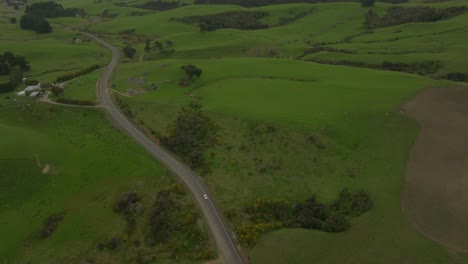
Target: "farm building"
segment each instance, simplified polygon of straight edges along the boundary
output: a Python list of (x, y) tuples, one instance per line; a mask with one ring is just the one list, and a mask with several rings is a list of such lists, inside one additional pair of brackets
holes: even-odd
[(31, 85), (26, 87), (24, 90), (26, 92), (30, 92), (39, 91), (41, 89), (41, 85), (40, 83), (36, 85)]
[(34, 97), (39, 95), (41, 90), (41, 85), (40, 83), (36, 85), (31, 85), (26, 87), (24, 90), (17, 93), (17, 96), (27, 96), (29, 93), (29, 96)]

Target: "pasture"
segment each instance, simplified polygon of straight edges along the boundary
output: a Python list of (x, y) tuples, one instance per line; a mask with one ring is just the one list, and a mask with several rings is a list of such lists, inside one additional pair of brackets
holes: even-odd
[[(26, 57), (33, 67), (26, 77), (50, 81), (63, 74), (81, 69), (96, 63), (106, 64), (109, 54), (93, 42), (71, 44), (72, 38), (78, 36), (70, 28), (87, 28), (120, 47), (131, 45), (138, 50), (134, 59), (123, 58), (112, 80), (114, 93), (131, 114), (137, 124), (157, 137), (165, 137), (180, 108), (192, 102), (200, 103), (204, 112), (220, 126), (219, 144), (205, 153), (211, 170), (203, 176), (233, 228), (245, 222), (244, 207), (257, 199), (283, 199), (293, 202), (302, 201), (315, 194), (319, 200), (329, 204), (343, 188), (368, 191), (374, 203), (373, 210), (352, 220), (351, 229), (341, 233), (328, 233), (312, 230), (284, 228), (262, 235), (257, 245), (247, 251), (253, 263), (468, 263), (468, 255), (460, 250), (447, 248), (419, 233), (403, 212), (401, 202), (408, 157), (420, 131), (419, 123), (405, 115), (404, 104), (426, 88), (450, 86), (453, 82), (436, 80), (451, 72), (468, 72), (465, 41), (468, 13), (435, 22), (411, 23), (369, 30), (364, 27), (366, 9), (357, 3), (288, 4), (248, 8), (231, 5), (191, 5), (161, 12), (125, 6), (130, 1), (102, 2), (62, 0), (63, 6), (84, 8), (90, 15), (102, 15), (105, 10), (116, 17), (50, 19), (55, 26), (53, 34), (41, 35), (19, 30), (18, 25), (9, 24), (8, 16), (0, 17), (0, 48)], [(6, 260), (23, 262), (32, 259), (43, 262), (51, 258), (72, 263), (90, 255), (98, 261), (110, 256), (112, 262), (134, 260), (122, 250), (115, 254), (99, 253), (94, 245), (103, 239), (124, 232), (126, 222), (112, 211), (112, 203), (122, 192), (132, 189), (154, 198), (157, 190), (173, 182), (172, 176), (126, 137), (112, 128), (98, 110), (72, 109), (28, 103), (13, 104), (10, 98), (2, 98), (0, 125), (5, 140), (0, 140), (0, 164), (11, 177), (2, 177), (2, 185), (16, 192), (0, 194), (0, 223), (14, 222), (13, 228), (2, 225), (7, 239), (0, 241), (0, 254)], [(186, 24), (176, 20), (187, 16), (216, 14), (231, 11), (261, 11), (269, 14), (260, 21), (270, 28), (253, 30), (223, 29), (202, 33), (198, 24)], [(95, 101), (94, 85), (101, 70), (72, 80), (63, 97)], [(407, 73), (364, 68), (386, 62), (414, 64), (433, 60), (440, 63), (436, 70), (423, 76)], [(46, 216), (65, 210), (65, 219), (53, 236), (45, 241), (38, 241), (37, 234)], [(180, 68), (189, 63), (203, 69), (202, 76), (182, 87), (178, 82), (187, 75)], [(144, 51), (145, 40), (173, 43), (174, 52)], [(448, 1), (423, 5), (439, 8), (466, 5), (465, 1)], [(384, 16), (393, 5), (378, 3), (371, 9), (380, 16)], [(310, 61), (332, 64), (360, 63), (359, 67), (319, 64)], [(161, 263), (174, 261), (163, 249)], [(420, 6), (422, 1), (416, 0), (399, 6)], [(295, 20), (291, 18), (304, 11), (309, 13)], [(51, 173), (42, 173), (47, 164)]]
[[(0, 243), (0, 261), (10, 263), (21, 263), (33, 260), (38, 263), (48, 263), (52, 260), (58, 262), (77, 263), (83, 259), (113, 263), (132, 262), (136, 257), (134, 246), (130, 243), (121, 245), (127, 249), (114, 252), (97, 250), (96, 245), (115, 236), (134, 239), (147, 232), (145, 227), (147, 214), (138, 220), (138, 232), (132, 235), (128, 233), (125, 220), (111, 209), (122, 194), (131, 191), (135, 191), (142, 195), (145, 207), (148, 214), (158, 191), (174, 183), (174, 179), (172, 175), (130, 139), (114, 128), (100, 111), (87, 109), (59, 107), (42, 104), (18, 103), (1, 108), (0, 123), (2, 134), (0, 160), (2, 168), (0, 206), (1, 231), (3, 238)], [(65, 217), (51, 237), (44, 239), (39, 239), (39, 233), (47, 217), (54, 213), (63, 213)], [(162, 246), (153, 250), (162, 261), (169, 256)], [(151, 256), (151, 251), (142, 247), (144, 253)], [(193, 263), (188, 260), (181, 259), (181, 263)], [(185, 240), (184, 236), (177, 239)]]

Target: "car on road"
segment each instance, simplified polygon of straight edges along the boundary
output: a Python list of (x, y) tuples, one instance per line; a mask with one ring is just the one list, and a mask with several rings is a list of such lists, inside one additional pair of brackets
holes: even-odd
[(206, 201), (208, 198), (207, 194), (203, 194), (203, 197)]

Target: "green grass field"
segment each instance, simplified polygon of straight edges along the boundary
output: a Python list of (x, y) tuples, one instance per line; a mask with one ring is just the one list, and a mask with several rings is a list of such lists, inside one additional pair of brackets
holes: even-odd
[[(192, 100), (198, 100), (221, 127), (224, 144), (213, 149), (212, 173), (205, 176), (225, 211), (237, 211), (253, 200), (260, 198), (300, 201), (314, 193), (323, 201), (332, 201), (343, 187), (355, 189), (363, 188), (371, 192), (376, 206), (369, 214), (355, 220), (350, 231), (338, 235), (314, 231), (286, 229), (265, 235), (251, 252), (253, 263), (302, 263), (312, 258), (321, 263), (349, 262), (354, 263), (454, 263), (459, 256), (426, 239), (411, 228), (400, 208), (400, 196), (407, 154), (418, 131), (416, 124), (398, 113), (398, 108), (408, 99), (426, 86), (442, 86), (447, 84), (409, 74), (273, 59), (244, 59), (195, 60), (168, 60), (120, 65), (114, 82), (121, 92), (133, 86), (127, 79), (144, 77), (147, 82), (160, 83), (160, 89), (156, 91), (143, 87), (146, 92), (132, 97), (119, 97), (131, 106), (136, 119), (163, 135), (168, 125), (175, 117), (179, 107)], [(177, 80), (185, 75), (179, 67), (189, 62), (203, 69), (202, 77), (187, 89), (177, 86)], [(266, 123), (278, 128), (273, 134), (249, 135), (250, 127), (262, 127)], [(309, 134), (321, 138), (327, 147), (322, 151), (305, 139)], [(266, 173), (259, 172), (258, 166), (270, 166), (279, 160), (281, 165), (279, 169), (268, 169)], [(272, 248), (284, 248), (284, 241), (290, 246), (271, 255)], [(241, 218), (232, 218), (234, 224), (242, 222)], [(253, 162), (258, 156), (262, 160), (259, 165)], [(348, 176), (350, 170), (358, 175)], [(168, 84), (162, 80), (172, 80)]]
[[(181, 107), (193, 101), (200, 102), (208, 115), (220, 125), (222, 143), (205, 153), (212, 171), (204, 176), (222, 210), (238, 216), (230, 217), (233, 228), (244, 222), (243, 207), (257, 199), (285, 199), (292, 202), (302, 201), (314, 194), (325, 203), (333, 201), (343, 187), (369, 190), (375, 207), (363, 216), (353, 219), (351, 229), (339, 234), (300, 229), (282, 229), (262, 235), (256, 246), (248, 250), (251, 263), (468, 263), (468, 254), (445, 248), (415, 231), (401, 211), (401, 194), (407, 157), (419, 129), (417, 124), (400, 113), (401, 106), (425, 87), (444, 87), (455, 83), (430, 79), (452, 72), (468, 72), (465, 56), (468, 52), (465, 44), (468, 13), (439, 22), (406, 24), (369, 31), (363, 28), (364, 14), (369, 10), (358, 3), (297, 4), (275, 5), (248, 9), (232, 5), (192, 5), (161, 12), (116, 5), (110, 1), (101, 2), (61, 0), (65, 7), (82, 7), (91, 15), (100, 14), (107, 9), (118, 17), (97, 19), (92, 26), (90, 18), (57, 18), (51, 20), (57, 29), (51, 35), (40, 35), (18, 30), (18, 26), (9, 24), (7, 15), (0, 19), (0, 51), (7, 49), (26, 57), (33, 67), (28, 77), (49, 81), (64, 73), (78, 70), (96, 63), (104, 64), (109, 58), (105, 50), (93, 43), (74, 45), (70, 40), (76, 34), (69, 29), (88, 27), (121, 48), (129, 43), (138, 49), (134, 60), (123, 59), (112, 79), (113, 88), (120, 93), (137, 92), (129, 96), (117, 95), (131, 110), (137, 123), (164, 136)], [(14, 263), (33, 259), (42, 262), (54, 257), (59, 262), (73, 263), (90, 254), (105, 258), (97, 253), (93, 245), (104, 237), (122, 232), (125, 222), (109, 209), (119, 193), (132, 187), (152, 197), (158, 188), (173, 181), (168, 173), (125, 137), (106, 124), (103, 115), (95, 110), (64, 109), (42, 105), (33, 105), (34, 110), (24, 110), (12, 105), (11, 98), (3, 101), (0, 128), (6, 136), (0, 142), (0, 166), (15, 177), (1, 178), (2, 185), (15, 190), (14, 194), (0, 192), (0, 223), (14, 222), (13, 228), (2, 225), (7, 238), (0, 242), (0, 255)], [(264, 11), (270, 14), (261, 21), (272, 27), (260, 30), (221, 29), (211, 32), (200, 32), (199, 27), (170, 19), (240, 10)], [(440, 60), (441, 68), (426, 77), (406, 73), (313, 63), (306, 60), (319, 60), (335, 63), (343, 60), (378, 65), (386, 61), (397, 63), (416, 63), (429, 60)], [(95, 101), (94, 86), (100, 70), (70, 81), (63, 97)], [(66, 210), (66, 218), (52, 238), (38, 242), (33, 236), (49, 213)], [(143, 51), (146, 39), (173, 42), (175, 51), (169, 55)], [(180, 66), (193, 64), (203, 69), (202, 76), (186, 88), (177, 84), (185, 75)], [(309, 9), (311, 14), (281, 26), (275, 26), (280, 20)], [(466, 1), (449, 1), (425, 5), (439, 8), (466, 5)], [(336, 49), (304, 55), (305, 51), (317, 45)], [(373, 9), (381, 16), (391, 5), (378, 2)], [(128, 260), (124, 251), (110, 256), (113, 261)], [(41, 174), (44, 164), (51, 164), (55, 173)], [(132, 37), (120, 36), (121, 31), (135, 30)], [(417, 0), (400, 6), (420, 6), (422, 1)], [(143, 16), (131, 16), (132, 11), (144, 12)], [(117, 3), (143, 3), (122, 0)], [(161, 263), (172, 263), (165, 256)]]
[[(146, 153), (130, 139), (119, 132), (107, 122), (102, 112), (77, 108), (66, 108), (41, 104), (28, 105), (24, 104), (11, 105), (1, 108), (0, 127), (2, 133), (0, 163), (2, 168), (0, 206), (2, 242), (0, 244), (0, 260), (4, 263), (23, 263), (32, 260), (36, 263), (49, 263), (53, 261), (61, 263), (77, 263), (83, 259), (92, 259), (109, 263), (130, 263), (134, 261), (135, 253), (131, 243), (125, 246), (126, 250), (115, 253), (97, 252), (96, 243), (108, 240), (112, 236), (121, 236), (126, 232), (124, 219), (112, 211), (112, 207), (121, 194), (130, 191), (136, 191), (143, 195), (148, 212), (158, 190), (175, 182), (171, 174)], [(50, 214), (64, 211), (65, 217), (51, 237), (43, 240), (37, 238), (44, 221)], [(163, 247), (155, 251), (161, 260), (168, 258)], [(147, 213), (139, 220), (141, 225), (145, 226)], [(192, 263), (187, 260), (181, 259), (182, 263)], [(135, 239), (139, 235), (130, 235)], [(47, 166), (49, 171), (43, 173)]]
[(97, 70), (90, 73), (79, 77), (67, 82), (65, 86), (64, 92), (62, 96), (68, 99), (74, 99), (95, 102), (96, 100), (96, 83), (99, 78), (100, 74), (102, 74), (102, 70)]

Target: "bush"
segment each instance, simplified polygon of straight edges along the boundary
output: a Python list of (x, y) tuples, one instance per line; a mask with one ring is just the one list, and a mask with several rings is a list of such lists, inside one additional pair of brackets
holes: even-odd
[(77, 72), (67, 74), (57, 77), (56, 80), (58, 82), (62, 82), (70, 80), (83, 75), (91, 72), (96, 70), (100, 68), (100, 66), (96, 64), (81, 70)]
[(370, 9), (366, 14), (364, 23), (365, 27), (370, 29), (382, 27), (386, 27), (393, 26), (406, 23), (423, 22), (433, 22), (448, 19), (466, 12), (468, 8), (464, 6), (456, 7), (450, 7), (445, 9), (441, 9), (428, 7), (401, 7), (391, 7), (387, 13), (384, 17), (380, 18)]
[(260, 234), (273, 230), (277, 229), (282, 227), (282, 223), (278, 222), (262, 222), (264, 223), (250, 224), (245, 224), (238, 228), (236, 230), (237, 237), (242, 245), (246, 247), (252, 247), (257, 241), (260, 235)]
[(97, 104), (94, 102), (89, 101), (85, 100), (72, 99), (66, 98), (59, 98), (55, 101), (58, 103), (69, 104), (75, 105), (88, 106), (93, 106)]
[(63, 220), (64, 215), (62, 214), (54, 214), (52, 215), (45, 220), (44, 226), (40, 233), (40, 237), (43, 239), (47, 238), (55, 231), (58, 226), (58, 223)]
[(332, 204), (332, 210), (341, 214), (349, 216), (359, 216), (373, 208), (373, 203), (370, 196), (368, 192), (361, 190), (353, 194), (349, 190), (345, 188), (340, 192), (338, 200)]
[(117, 203), (114, 205), (113, 210), (118, 213), (121, 213), (125, 215), (134, 215), (142, 213), (143, 208), (140, 202), (141, 201), (141, 197), (135, 192), (130, 192), (121, 196)]
[(245, 211), (249, 216), (250, 221), (255, 223), (266, 222), (277, 222), (286, 223), (290, 221), (292, 209), (288, 202), (283, 200), (267, 200), (261, 199), (256, 201), (251, 205), (246, 207)]
[(111, 239), (107, 241), (106, 246), (110, 251), (111, 249), (111, 251), (116, 249), (121, 245), (122, 241), (120, 238), (114, 237), (112, 238)]
[(344, 215), (338, 213), (334, 213), (329, 217), (327, 219), (324, 228), (325, 231), (330, 232), (341, 232), (346, 230), (349, 229), (350, 225), (348, 221), (345, 217)]
[(463, 82), (468, 81), (468, 75), (464, 73), (458, 72), (453, 72), (455, 73), (450, 73), (445, 76), (445, 78), (450, 80), (455, 81)]
[(36, 85), (39, 84), (39, 81), (37, 80), (32, 79), (34, 80), (27, 80), (24, 82), (26, 86)]
[(13, 83), (11, 82), (7, 82), (5, 83), (0, 83), (0, 93), (5, 93), (13, 91), (16, 87), (17, 86)]

